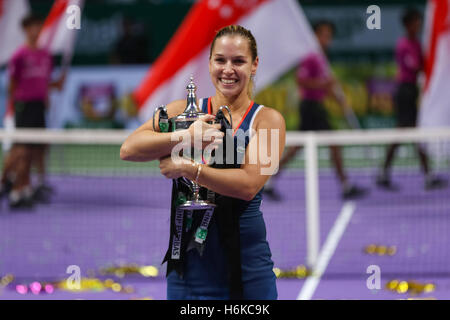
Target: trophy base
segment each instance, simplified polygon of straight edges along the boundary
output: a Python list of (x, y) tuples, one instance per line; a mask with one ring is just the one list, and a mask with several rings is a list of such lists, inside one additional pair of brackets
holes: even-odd
[(212, 203), (202, 200), (190, 200), (188, 201), (187, 201), (183, 204), (179, 206), (179, 208), (184, 209), (195, 210), (199, 210), (212, 208), (216, 207), (216, 205)]

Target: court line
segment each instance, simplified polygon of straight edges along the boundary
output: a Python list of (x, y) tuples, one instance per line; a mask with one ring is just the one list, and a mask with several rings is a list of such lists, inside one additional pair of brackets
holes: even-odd
[(308, 278), (297, 296), (297, 300), (310, 300), (312, 297), (320, 281), (321, 277), (325, 271), (328, 265), (330, 260), (333, 255), (342, 236), (356, 208), (354, 201), (346, 201), (344, 204), (339, 215), (328, 236), (322, 249), (319, 254), (315, 269), (314, 269), (312, 274)]

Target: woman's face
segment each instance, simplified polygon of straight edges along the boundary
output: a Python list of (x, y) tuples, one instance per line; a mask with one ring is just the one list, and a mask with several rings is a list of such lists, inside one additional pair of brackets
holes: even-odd
[(226, 97), (236, 97), (243, 93), (247, 94), (249, 84), (251, 76), (255, 74), (258, 64), (258, 57), (253, 62), (251, 54), (248, 40), (240, 36), (224, 36), (216, 39), (209, 63), (209, 70), (212, 81), (217, 91), (221, 92)]

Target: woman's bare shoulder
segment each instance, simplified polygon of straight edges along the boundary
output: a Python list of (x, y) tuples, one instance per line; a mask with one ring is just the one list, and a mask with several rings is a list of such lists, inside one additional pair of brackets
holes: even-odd
[(280, 129), (285, 128), (285, 122), (284, 118), (281, 113), (277, 110), (273, 108), (266, 106), (262, 106), (262, 108), (261, 108), (256, 116), (255, 121), (256, 128), (278, 128)]

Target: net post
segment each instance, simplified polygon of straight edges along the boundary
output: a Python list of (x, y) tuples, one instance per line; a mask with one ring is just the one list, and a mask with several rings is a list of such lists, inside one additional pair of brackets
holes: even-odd
[(319, 204), (318, 165), (318, 146), (315, 134), (313, 133), (308, 133), (305, 148), (305, 178), (306, 200), (306, 219), (307, 253), (306, 263), (309, 269), (314, 269), (318, 258), (320, 246)]

